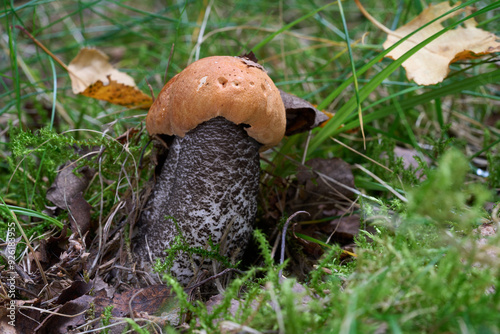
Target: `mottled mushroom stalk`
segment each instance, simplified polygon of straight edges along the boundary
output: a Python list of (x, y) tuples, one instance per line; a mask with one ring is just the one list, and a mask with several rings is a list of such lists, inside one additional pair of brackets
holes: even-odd
[[(285, 111), (279, 92), (265, 72), (258, 64), (235, 57), (210, 57), (195, 62), (167, 83), (148, 113), (146, 125), (150, 134), (162, 133), (175, 136), (169, 149), (168, 156), (156, 181), (154, 188), (136, 225), (136, 234), (132, 241), (135, 258), (142, 267), (149, 268), (156, 258), (166, 257), (165, 249), (171, 248), (179, 236), (192, 248), (199, 248), (213, 251), (209, 245), (219, 245), (220, 255), (236, 260), (240, 258), (250, 238), (257, 210), (257, 201), (259, 182), (259, 151), (274, 145), (283, 137), (285, 125)], [(175, 258), (170, 272), (182, 284), (187, 285), (199, 276), (203, 269), (213, 274), (212, 259), (181, 251)]]
[[(166, 256), (164, 250), (170, 247), (180, 232), (184, 241), (192, 247), (207, 248), (209, 239), (215, 245), (220, 244), (225, 233), (229, 237), (222, 246), (225, 250), (224, 255), (237, 255), (242, 252), (250, 236), (257, 209), (257, 197), (259, 182), (259, 149), (261, 145), (248, 135), (242, 126), (233, 123), (221, 117), (217, 117), (201, 124), (183, 138), (177, 137), (174, 140), (153, 192), (141, 217), (141, 222), (148, 227), (139, 231), (139, 238), (144, 238), (145, 242), (138, 243), (135, 252), (137, 256), (146, 259)], [(205, 259), (205, 265), (201, 264), (202, 258), (196, 255), (192, 256), (193, 264), (187, 253), (178, 256), (171, 269), (180, 283), (187, 284), (197, 269), (210, 269), (209, 259)], [(177, 227), (172, 219), (165, 217), (175, 217)]]

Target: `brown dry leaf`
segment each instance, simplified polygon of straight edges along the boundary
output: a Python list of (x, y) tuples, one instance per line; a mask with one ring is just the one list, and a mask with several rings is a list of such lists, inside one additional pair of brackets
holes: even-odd
[(38, 326), (41, 316), (41, 312), (37, 309), (21, 309), (20, 307), (26, 305), (33, 306), (36, 308), (40, 308), (40, 300), (36, 299), (30, 300), (13, 300), (15, 307), (15, 313), (11, 313), (10, 303), (7, 299), (5, 302), (4, 307), (0, 307), (0, 333), (5, 334), (15, 334), (34, 333), (35, 328)]
[(286, 112), (286, 134), (287, 136), (311, 130), (330, 118), (324, 113), (320, 111), (307, 101), (292, 94), (287, 93), (281, 90), (279, 90)]
[(331, 201), (333, 199), (355, 198), (354, 194), (349, 190), (333, 183), (329, 180), (324, 178), (325, 175), (345, 185), (350, 188), (354, 189), (354, 179), (350, 165), (339, 158), (332, 158), (326, 159), (318, 158), (314, 158), (306, 161), (305, 166), (298, 167), (297, 178), (299, 185), (303, 186), (304, 191), (301, 197), (305, 201), (314, 203), (319, 202)]
[(88, 293), (92, 288), (93, 284), (82, 281), (77, 280), (72, 282), (71, 286), (63, 290), (62, 290), (60, 294), (55, 302), (57, 304), (64, 304), (75, 299), (80, 297)]
[[(471, 19), (465, 22), (465, 27), (458, 27), (445, 33), (421, 49), (402, 64), (406, 70), (408, 79), (413, 80), (420, 85), (430, 85), (442, 82), (449, 72), (449, 64), (460, 60), (477, 58), (491, 53), (500, 52), (500, 44), (496, 35), (475, 27), (475, 21)], [(446, 1), (428, 7), (418, 16), (408, 23), (389, 34), (383, 46), (386, 50), (401, 39), (437, 17), (447, 12), (453, 8)], [(459, 10), (440, 19), (418, 32), (389, 53), (386, 57), (397, 59), (416, 45), (443, 29), (441, 22), (464, 11)]]
[(65, 303), (62, 307), (55, 309), (53, 313), (43, 320), (37, 328), (35, 328), (34, 333), (39, 334), (60, 334), (67, 333), (71, 330), (85, 323), (86, 321), (86, 309), (88, 311), (95, 298), (88, 295), (84, 295), (80, 297)]
[[(0, 318), (0, 333), (7, 334), (16, 334), (21, 332), (16, 331), (16, 327), (11, 325), (13, 320), (10, 320), (7, 316), (7, 312), (5, 312), (2, 309), (2, 313), (6, 313), (5, 315), (1, 315)], [(6, 307), (5, 310), (6, 311)]]
[(108, 56), (98, 50), (90, 48), (83, 48), (71, 62), (68, 67), (74, 93), (84, 95), (93, 98), (110, 102), (114, 104), (130, 107), (148, 109), (152, 103), (152, 98), (141, 91), (137, 88), (133, 78), (126, 74), (115, 69), (108, 61)]
[(46, 198), (56, 205), (58, 208), (69, 211), (69, 215), (72, 231), (83, 235), (88, 231), (90, 226), (91, 210), (92, 208), (84, 198), (83, 194), (95, 172), (93, 169), (85, 166), (77, 170), (81, 177), (77, 176), (73, 172), (76, 168), (76, 162), (67, 163), (61, 167), (55, 181), (47, 191)]
[(164, 313), (176, 308), (175, 294), (172, 292), (170, 287), (165, 285), (152, 285), (144, 288), (137, 288), (126, 291), (122, 293), (115, 293), (112, 298), (108, 298), (108, 291), (102, 289), (96, 292), (94, 304), (96, 314), (101, 315), (106, 306), (113, 305), (114, 307), (112, 311), (113, 316), (120, 317), (130, 316), (130, 310), (137, 313), (142, 312), (146, 312), (151, 315)]

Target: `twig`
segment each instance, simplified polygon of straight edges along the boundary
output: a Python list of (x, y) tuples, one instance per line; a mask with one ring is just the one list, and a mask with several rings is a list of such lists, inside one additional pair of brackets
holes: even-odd
[(379, 201), (375, 198), (371, 196), (364, 194), (360, 191), (354, 188), (348, 186), (343, 183), (338, 181), (327, 175), (315, 170), (309, 166), (308, 165), (304, 165), (294, 160), (294, 159), (287, 155), (280, 152), (280, 151), (273, 148), (273, 150), (287, 159), (297, 166), (302, 166), (307, 168), (311, 171), (315, 173), (319, 176), (343, 188), (348, 190), (353, 193), (364, 198), (374, 202), (379, 203)]
[[(307, 211), (297, 211), (288, 218), (284, 225), (282, 233), (281, 253), (280, 260), (280, 265), (282, 265), (284, 261), (285, 250), (285, 246), (286, 232), (289, 224), (292, 219), (299, 214), (304, 213), (310, 215)], [(281, 278), (282, 274), (282, 269), (280, 269), (279, 274), (279, 278)]]
[(152, 100), (153, 104), (155, 100), (155, 97), (153, 89), (151, 85), (148, 81), (146, 77), (145, 79), (146, 83), (150, 91), (151, 96)]
[(379, 22), (372, 16), (371, 16), (361, 4), (359, 0), (355, 0), (355, 3), (362, 14), (373, 24), (378, 28), (384, 32), (389, 35), (394, 34), (394, 31), (391, 30)]
[(48, 55), (55, 61), (67, 72), (82, 82), (85, 83), (85, 81), (81, 79), (81, 78), (68, 68), (68, 66), (60, 59), (55, 55), (39, 41), (32, 35), (23, 27), (18, 25), (14, 26), (21, 30), (39, 47)]
[(23, 27), (19, 25), (14, 26), (20, 30), (24, 32), (31, 40), (47, 54), (69, 73), (71, 72), (67, 66), (55, 55), (49, 50), (32, 35)]
[(184, 289), (186, 293), (190, 294), (192, 291), (193, 290), (203, 285), (208, 282), (218, 278), (228, 273), (233, 271), (242, 273), (241, 272), (241, 271), (235, 268), (226, 268), (226, 269), (217, 274), (214, 275), (210, 277)]
[(130, 316), (133, 321), (134, 319), (134, 312), (132, 306), (132, 302), (135, 297), (140, 293), (143, 292), (144, 288), (143, 290), (142, 288), (138, 290), (138, 291), (134, 293), (130, 299), (128, 304), (129, 308)]
[(16, 306), (20, 309), (27, 309), (36, 310), (42, 313), (48, 313), (52, 315), (63, 316), (61, 317), (72, 318), (84, 314), (88, 311), (87, 309), (75, 314), (70, 315), (68, 314), (59, 313), (57, 312), (44, 309), (37, 307), (22, 305), (18, 305), (20, 306)]
[(340, 141), (335, 138), (331, 137), (330, 138), (330, 139), (344, 147), (359, 155), (364, 158), (381, 167), (387, 170), (392, 173), (394, 173), (392, 170), (373, 159), (352, 148)]
[(392, 193), (402, 201), (405, 203), (408, 203), (408, 200), (402, 195), (398, 193), (395, 189), (390, 186), (384, 181), (380, 178), (362, 166), (358, 164), (355, 164), (354, 166), (359, 169), (361, 170), (379, 182), (384, 186)]
[(170, 65), (172, 56), (173, 56), (175, 44), (173, 42), (172, 44), (169, 56), (166, 67), (164, 79), (164, 84), (166, 84), (168, 79), (168, 75), (169, 65)]

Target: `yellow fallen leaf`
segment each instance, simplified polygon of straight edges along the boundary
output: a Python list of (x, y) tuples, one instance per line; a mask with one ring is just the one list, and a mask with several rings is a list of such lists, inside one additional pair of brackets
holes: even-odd
[(72, 84), (72, 89), (75, 94), (80, 94), (97, 99), (128, 107), (148, 109), (152, 103), (152, 98), (137, 88), (133, 78), (126, 74), (115, 69), (108, 61), (108, 56), (98, 50), (90, 48), (83, 48), (68, 66), (68, 70)]
[[(454, 62), (466, 59), (471, 59), (495, 52), (500, 52), (500, 44), (496, 35), (475, 27), (476, 23), (473, 19), (466, 21), (465, 26), (448, 31), (430, 43), (406, 60), (402, 65), (406, 70), (408, 79), (413, 80), (420, 85), (429, 85), (442, 82), (449, 72), (449, 65)], [(383, 46), (386, 50), (402, 38), (430, 21), (452, 9), (448, 2), (444, 2), (430, 6), (410, 22), (394, 31), (388, 33), (388, 37)], [(393, 59), (397, 59), (416, 45), (443, 29), (441, 22), (464, 11), (458, 10), (431, 24), (405, 41), (386, 56)]]

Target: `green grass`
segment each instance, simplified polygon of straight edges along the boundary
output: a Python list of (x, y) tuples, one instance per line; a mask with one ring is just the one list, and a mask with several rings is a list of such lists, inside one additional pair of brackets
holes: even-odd
[[(446, 29), (420, 44), (398, 61), (383, 58), (385, 35), (362, 17), (354, 2), (330, 3), (310, 0), (284, 1), (98, 1), (5, 1), (0, 8), (0, 194), (0, 238), (5, 239), (7, 228), (16, 219), (34, 246), (51, 230), (59, 230), (69, 219), (64, 212), (54, 218), (42, 212), (52, 204), (44, 197), (62, 163), (79, 158), (79, 166), (87, 165), (99, 171), (84, 194), (92, 209), (92, 222), (103, 224), (124, 197), (139, 193), (153, 171), (150, 162), (151, 146), (141, 155), (149, 139), (144, 128), (145, 110), (132, 110), (73, 94), (67, 73), (15, 26), (23, 26), (67, 65), (83, 46), (95, 47), (108, 54), (116, 67), (132, 76), (141, 90), (149, 93), (148, 82), (156, 95), (166, 81), (195, 59), (215, 55), (238, 55), (253, 50), (279, 88), (304, 98), (326, 111), (336, 114), (325, 127), (313, 130), (310, 141), (307, 134), (286, 137), (278, 148), (264, 154), (259, 229), (256, 238), (260, 256), (254, 267), (228, 284), (223, 302), (209, 315), (203, 302), (190, 302), (175, 283), (183, 312), (193, 315), (190, 330), (222, 331), (215, 319), (224, 319), (264, 332), (311, 333), (500, 333), (499, 236), (482, 241), (476, 229), (484, 222), (497, 222), (500, 182), (500, 127), (495, 117), (500, 109), (500, 71), (496, 65), (498, 54), (451, 66), (450, 76), (440, 84), (424, 87), (408, 81), (401, 63), (421, 47), (470, 17), (462, 16), (445, 22)], [(301, 281), (311, 300), (295, 295), (293, 278), (280, 283), (277, 274), (281, 267), (271, 253), (283, 219), (294, 212), (280, 211), (274, 203), (288, 193), (302, 159), (339, 157), (354, 166), (358, 164), (382, 179), (385, 185), (358, 168), (353, 169), (357, 189), (366, 195), (353, 204), (362, 217), (361, 227), (371, 226), (370, 232), (361, 231), (357, 240), (356, 259), (343, 260), (339, 247), (331, 243), (323, 246), (325, 253)], [(362, 1), (366, 9), (379, 21), (394, 30), (418, 14), (427, 4), (408, 0)], [(471, 0), (461, 6), (474, 4), (478, 10), (471, 13), (481, 28), (499, 35), (498, 14), (499, 1), (485, 2)], [(303, 244), (290, 234), (286, 244), (290, 259), (283, 265), (285, 274), (293, 276), (297, 261), (309, 268)], [(421, 165), (407, 169), (394, 153), (396, 145), (413, 151)], [(103, 153), (83, 159), (74, 147), (100, 147)], [(388, 168), (392, 173), (332, 141), (331, 136)], [(153, 326), (127, 318), (130, 327), (153, 332)], [(138, 130), (127, 144), (115, 139), (132, 127)], [(241, 300), (236, 315), (228, 311), (231, 299)], [(17, 247), (18, 262), (29, 252), (21, 242)], [(165, 72), (172, 44), (176, 44), (169, 69)], [(387, 187), (395, 188), (409, 203), (396, 197)], [(366, 150), (359, 130), (361, 113)], [(321, 244), (327, 241), (309, 237), (308, 241)], [(427, 177), (425, 181), (417, 177), (417, 170)], [(347, 48), (345, 35), (353, 42)]]

